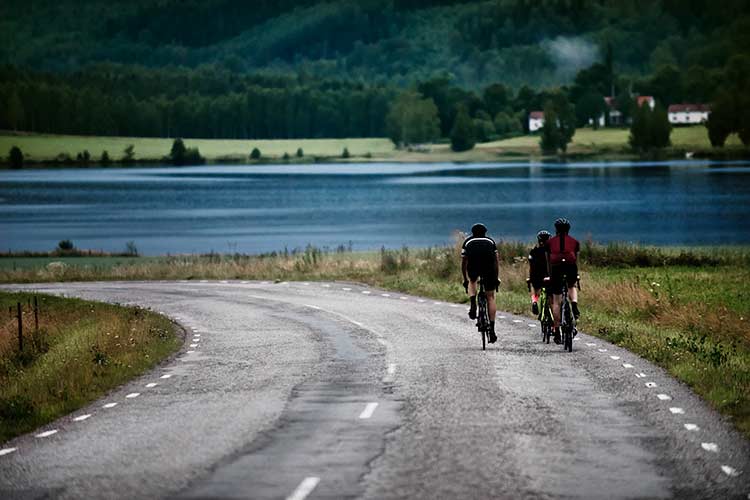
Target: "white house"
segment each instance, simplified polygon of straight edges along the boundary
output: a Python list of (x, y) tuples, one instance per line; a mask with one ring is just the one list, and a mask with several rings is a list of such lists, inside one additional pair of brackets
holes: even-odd
[(529, 115), (529, 122), (528, 124), (529, 132), (534, 132), (542, 128), (544, 124), (544, 111), (531, 111)]
[(705, 104), (673, 104), (668, 107), (668, 118), (670, 123), (676, 125), (688, 125), (705, 123), (708, 119), (710, 112), (710, 107)]

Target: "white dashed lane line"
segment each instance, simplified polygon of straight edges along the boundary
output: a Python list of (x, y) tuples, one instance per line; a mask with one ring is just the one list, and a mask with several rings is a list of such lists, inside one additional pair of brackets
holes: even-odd
[(149, 383), (144, 386), (147, 388), (152, 388), (157, 386), (159, 384), (151, 382), (153, 383)]
[(701, 430), (699, 429), (701, 428), (697, 425), (692, 423), (686, 423), (685, 425), (684, 423), (684, 428), (689, 431), (693, 431), (693, 432)]
[(91, 417), (91, 414), (86, 414), (74, 418), (73, 421), (74, 421), (78, 422), (83, 421)]
[(657, 394), (657, 397), (659, 400), (666, 401), (673, 399), (670, 396), (666, 394)]
[(718, 453), (719, 449), (717, 444), (712, 442), (704, 442), (700, 444), (702, 445), (701, 446), (704, 450), (715, 453)]
[(619, 360), (620, 358), (619, 356), (615, 356), (613, 355), (609, 357), (613, 360)]
[(402, 296), (398, 298), (401, 300), (408, 300), (408, 297)]
[(515, 319), (514, 318), (513, 323), (522, 323), (522, 320)]
[(55, 434), (58, 433), (58, 430), (56, 429), (52, 430), (51, 430), (40, 433), (35, 435), (36, 438), (45, 438)]
[(630, 369), (634, 368), (634, 365), (633, 365), (629, 363), (624, 363), (622, 364), (623, 368)]
[(683, 409), (679, 407), (670, 407), (669, 410), (672, 414), (680, 414), (680, 415), (685, 413)]
[(647, 376), (646, 374), (641, 372), (642, 373), (637, 373), (634, 375), (638, 378), (645, 378)]
[(593, 347), (597, 345), (598, 344), (594, 343), (587, 342), (586, 345), (590, 347)]
[(381, 293), (381, 296), (385, 297), (389, 297), (392, 295), (385, 293)]
[(159, 377), (162, 379), (168, 379), (172, 377), (172, 375), (170, 374), (166, 374)]
[(130, 399), (132, 399), (137, 397), (141, 394), (136, 392), (137, 393), (131, 393), (126, 395), (125, 398)]
[(307, 477), (301, 482), (291, 495), (290, 494), (285, 500), (304, 500), (316, 487), (320, 481), (320, 477)]
[(102, 407), (106, 409), (109, 409), (114, 407), (118, 405), (119, 404), (115, 402), (113, 403), (108, 403), (103, 405)]
[(17, 448), (13, 447), (11, 448), (6, 448), (0, 449), (0, 456), (2, 456), (7, 455), (16, 451), (17, 451)]
[(529, 322), (528, 326), (534, 328), (537, 326), (537, 325), (530, 323)]
[(353, 289), (345, 287), (341, 289), (344, 291), (350, 291)]
[(366, 290), (365, 290), (360, 293), (367, 295), (371, 294), (371, 292)]
[(596, 350), (601, 353), (606, 353), (607, 351), (607, 349), (603, 349), (601, 348)]
[(657, 384), (653, 382), (646, 382), (645, 385), (648, 388), (653, 388), (657, 387)]
[(197, 343), (193, 343), (189, 345), (191, 346), (189, 347), (194, 348), (198, 346), (198, 344)]
[[(739, 475), (738, 471), (732, 467), (727, 465), (722, 465), (721, 468), (723, 472), (727, 475), (731, 477), (735, 477)], [(750, 499), (750, 494), (749, 497)]]
[(371, 418), (374, 412), (378, 405), (378, 403), (376, 402), (372, 402), (367, 404), (365, 408), (359, 416), (360, 419), (367, 419)]

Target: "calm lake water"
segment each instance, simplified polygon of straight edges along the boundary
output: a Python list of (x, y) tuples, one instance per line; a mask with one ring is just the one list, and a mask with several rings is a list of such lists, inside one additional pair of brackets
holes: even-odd
[(4, 250), (51, 250), (62, 239), (70, 239), (79, 247), (120, 252), (132, 240), (143, 254), (226, 252), (259, 253), (314, 245), (332, 248), (350, 243), (355, 250), (439, 245), (451, 242), (455, 230), (467, 230), (474, 221), (483, 221), (496, 239), (531, 241), (539, 229), (550, 229), (555, 218), (563, 215), (572, 221), (572, 234), (580, 239), (683, 245), (750, 243), (750, 162), (720, 163), (678, 161), (651, 163), (533, 163), (392, 165), (388, 164), (248, 166), (212, 166), (188, 168), (84, 169), (0, 171), (0, 247)]

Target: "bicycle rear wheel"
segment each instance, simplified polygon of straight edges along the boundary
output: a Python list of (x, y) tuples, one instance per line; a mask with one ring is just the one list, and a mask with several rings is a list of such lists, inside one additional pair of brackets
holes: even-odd
[(489, 323), (486, 296), (484, 292), (480, 292), (477, 297), (478, 313), (478, 321), (477, 323), (478, 329), (482, 338), (482, 351), (486, 350), (486, 344), (488, 340)]

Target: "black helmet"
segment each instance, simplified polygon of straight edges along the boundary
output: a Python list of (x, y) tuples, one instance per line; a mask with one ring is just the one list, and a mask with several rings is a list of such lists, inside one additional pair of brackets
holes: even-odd
[(559, 218), (555, 221), (554, 225), (557, 232), (568, 233), (571, 227), (570, 223), (567, 219), (563, 218)]
[(472, 226), (471, 231), (473, 236), (477, 237), (481, 237), (486, 235), (487, 231), (487, 229), (485, 225), (481, 223), (477, 223)]
[(550, 238), (551, 234), (547, 231), (546, 230), (542, 230), (537, 233), (537, 238), (540, 243), (546, 242)]

